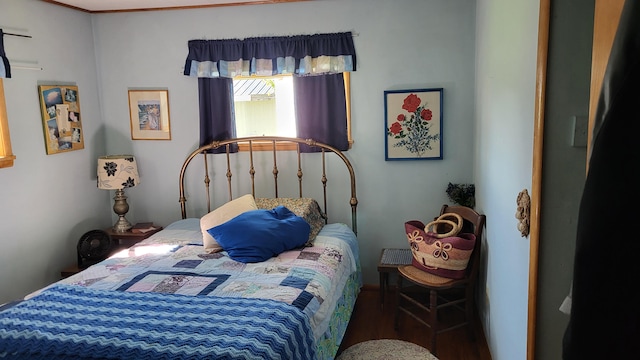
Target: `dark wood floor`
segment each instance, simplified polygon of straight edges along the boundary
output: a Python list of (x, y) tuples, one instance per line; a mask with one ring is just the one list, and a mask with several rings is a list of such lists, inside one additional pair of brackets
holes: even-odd
[[(389, 293), (385, 298), (384, 306), (381, 306), (378, 288), (374, 286), (365, 286), (359, 295), (356, 304), (350, 323), (338, 353), (339, 354), (345, 349), (353, 345), (364, 341), (378, 339), (396, 339), (408, 341), (429, 349), (429, 329), (403, 313), (400, 319), (400, 330), (394, 331), (394, 323), (395, 297), (393, 292)], [(480, 322), (475, 321), (475, 341), (470, 341), (467, 333), (464, 328), (453, 330), (439, 335), (437, 339), (437, 357), (441, 360), (492, 360)], [(443, 317), (451, 316), (443, 313)]]

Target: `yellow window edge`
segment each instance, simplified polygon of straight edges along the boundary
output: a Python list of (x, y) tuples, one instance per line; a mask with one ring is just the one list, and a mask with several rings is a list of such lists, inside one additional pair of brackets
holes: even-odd
[(3, 81), (4, 80), (0, 79), (0, 168), (10, 167), (13, 166), (14, 161), (16, 157), (12, 153), (9, 130), (5, 99)]

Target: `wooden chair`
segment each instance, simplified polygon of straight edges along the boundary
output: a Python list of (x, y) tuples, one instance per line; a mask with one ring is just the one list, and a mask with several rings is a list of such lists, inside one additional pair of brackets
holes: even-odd
[[(440, 214), (449, 213), (455, 213), (461, 216), (464, 222), (461, 232), (472, 233), (476, 236), (476, 241), (463, 279), (451, 279), (431, 274), (421, 270), (411, 265), (399, 266), (396, 294), (396, 309), (394, 326), (397, 331), (400, 312), (404, 312), (431, 329), (430, 340), (431, 346), (430, 351), (436, 354), (436, 336), (440, 333), (467, 325), (470, 338), (474, 340), (474, 328), (473, 323), (475, 306), (474, 302), (475, 286), (477, 281), (483, 231), (485, 224), (486, 217), (467, 207), (461, 206), (451, 206), (444, 204)], [(463, 315), (460, 320), (453, 323), (439, 323), (439, 312), (445, 307), (452, 307), (462, 312)], [(409, 287), (403, 287), (403, 280), (407, 280), (415, 286)], [(424, 294), (426, 289), (428, 294)]]

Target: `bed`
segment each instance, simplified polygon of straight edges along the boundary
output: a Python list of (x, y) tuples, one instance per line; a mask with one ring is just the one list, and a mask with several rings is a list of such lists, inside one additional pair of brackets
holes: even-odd
[[(0, 311), (0, 358), (17, 359), (333, 359), (341, 342), (362, 283), (357, 238), (355, 178), (352, 165), (343, 153), (333, 147), (310, 140), (278, 137), (252, 137), (220, 141), (196, 149), (186, 159), (180, 171), (180, 219), (132, 247), (121, 251), (79, 273), (55, 283)], [(329, 221), (333, 209), (349, 209), (351, 221)], [(197, 181), (189, 181), (186, 175), (203, 174), (204, 190), (196, 189)], [(204, 171), (191, 169), (192, 159), (203, 158)], [(343, 200), (328, 194), (329, 185), (346, 195)], [(248, 150), (233, 154), (232, 149), (239, 144)], [(211, 248), (211, 238), (222, 251)], [(284, 174), (293, 174), (293, 180), (284, 180)], [(303, 148), (313, 149), (314, 153), (302, 153)], [(320, 168), (311, 170), (306, 162)], [(246, 181), (238, 178), (243, 174), (248, 175)], [(312, 198), (303, 194), (309, 188)]]

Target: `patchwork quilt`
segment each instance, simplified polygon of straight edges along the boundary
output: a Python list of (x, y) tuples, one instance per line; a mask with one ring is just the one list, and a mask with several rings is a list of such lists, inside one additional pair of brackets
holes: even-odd
[[(106, 354), (114, 354), (116, 343), (127, 343), (126, 348), (143, 351), (148, 345), (158, 352), (143, 358), (158, 359), (161, 353), (173, 354), (171, 358), (206, 358), (199, 351), (201, 345), (191, 337), (199, 333), (196, 328), (204, 325), (203, 342), (206, 334), (219, 334), (236, 329), (239, 333), (229, 333), (229, 338), (249, 338), (251, 343), (268, 344), (269, 349), (253, 348), (241, 342), (221, 351), (226, 345), (207, 343), (206, 347), (214, 346), (212, 354), (232, 354), (214, 358), (245, 359), (275, 359), (275, 353), (285, 359), (315, 359), (315, 344), (329, 328), (332, 314), (347, 282), (358, 267), (357, 243), (354, 235), (345, 224), (327, 224), (317, 236), (313, 246), (285, 252), (265, 262), (245, 264), (233, 261), (224, 252), (209, 254), (203, 251), (199, 224), (188, 219), (172, 225), (135, 246), (58, 283), (16, 306), (0, 313), (0, 357), (9, 355), (8, 338), (16, 338), (10, 331), (21, 331), (9, 324), (13, 321), (20, 326), (33, 320), (12, 320), (9, 314), (26, 306), (41, 309), (38, 313), (38, 321), (50, 321), (51, 332), (67, 327), (65, 317), (58, 317), (57, 309), (66, 307), (70, 314), (77, 313), (84, 330), (91, 329), (89, 337), (104, 339), (103, 350)], [(132, 311), (143, 322), (127, 321), (127, 316), (114, 313), (107, 332), (122, 328), (135, 337), (122, 339), (94, 333), (110, 315), (101, 312), (110, 309), (124, 311), (125, 306), (120, 304), (131, 304), (127, 311)], [(153, 339), (168, 338), (163, 332), (174, 332), (181, 341), (194, 340), (184, 344), (184, 357), (175, 357), (174, 341), (163, 345)], [(148, 334), (138, 329), (150, 325), (142, 323), (156, 315), (165, 317), (153, 325), (152, 338), (144, 338)], [(50, 336), (24, 330), (21, 341), (47, 340)], [(176, 321), (184, 321), (184, 331), (178, 331), (169, 326), (158, 333), (153, 332), (164, 320), (169, 325)], [(264, 311), (276, 311), (283, 319), (262, 323), (269, 315)], [(285, 342), (266, 340), (259, 336), (278, 337), (272, 334), (279, 334)], [(233, 355), (239, 348), (256, 354), (239, 356)], [(80, 314), (92, 314), (96, 311), (98, 317), (81, 318)], [(258, 333), (238, 334), (255, 328)], [(159, 311), (154, 304), (168, 304)], [(284, 328), (297, 330), (283, 333)]]
[(307, 318), (296, 308), (277, 301), (235, 298), (201, 297), (189, 297), (167, 294), (95, 290), (78, 286), (56, 285), (38, 295), (7, 310), (1, 317), (0, 358), (13, 359), (186, 359), (313, 359), (315, 355), (314, 341)]

